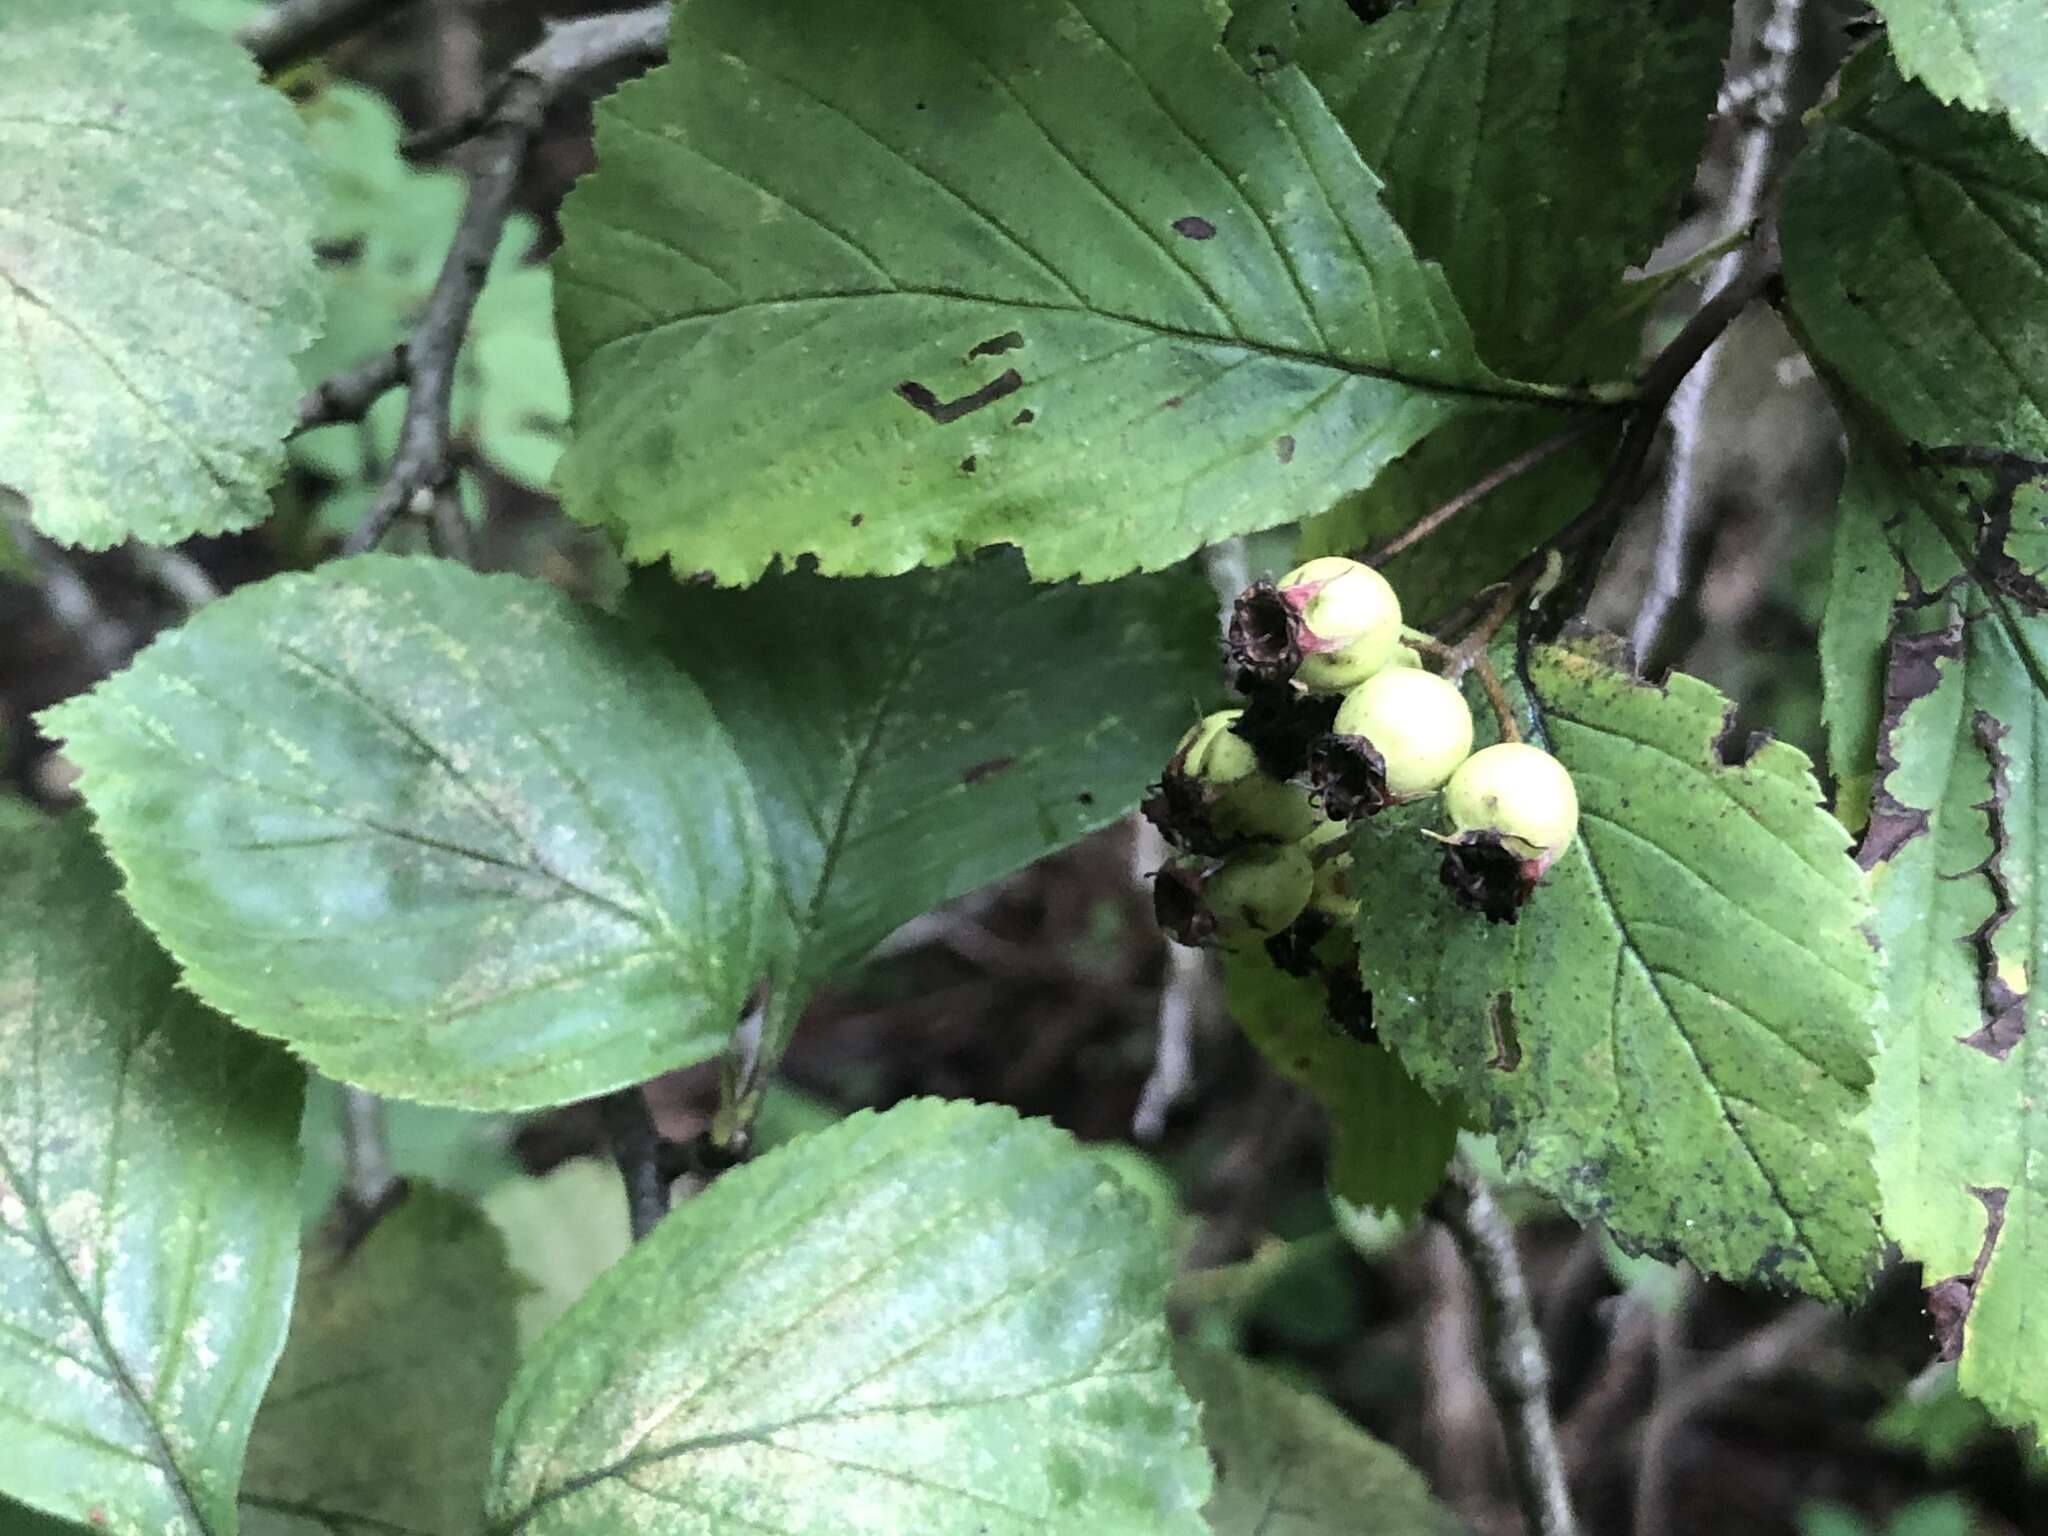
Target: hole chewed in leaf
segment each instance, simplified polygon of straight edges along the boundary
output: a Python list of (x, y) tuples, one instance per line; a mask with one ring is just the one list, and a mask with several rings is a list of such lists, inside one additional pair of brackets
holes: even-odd
[[(2017, 499), (2022, 488), (2048, 486), (2048, 463), (2006, 450), (1968, 445), (1958, 445), (1919, 449), (1915, 456), (1922, 462), (1980, 471), (1989, 477), (1990, 488), (1982, 501), (1970, 500), (1979, 521), (1977, 545), (1974, 554), (1975, 575), (1989, 588), (2033, 614), (2048, 612), (2048, 584), (2044, 584), (2042, 570), (2025, 568), (2010, 550)], [(1968, 486), (1957, 487), (1967, 496)]]
[(966, 355), (968, 360), (1000, 355), (1025, 345), (1025, 339), (1021, 332), (1013, 330), (978, 342)]
[(1960, 611), (1952, 608), (1947, 621), (1940, 629), (1908, 633), (1899, 624), (1911, 602), (1895, 611), (1893, 633), (1889, 644), (1869, 824), (1857, 856), (1861, 867), (1870, 871), (1893, 856), (1909, 841), (1927, 832), (1928, 812), (1905, 804), (1891, 790), (1888, 781), (1899, 765), (1893, 739), (1911, 705), (1933, 693), (1941, 681), (1941, 663), (1958, 661), (1963, 653), (1963, 620)]
[(1994, 910), (1969, 937), (1977, 959), (1982, 1026), (1959, 1041), (2000, 1061), (2007, 1059), (2025, 1029), (2026, 974), (2017, 964), (2010, 971), (1998, 952), (1997, 935), (2018, 908), (2004, 864), (2011, 845), (2006, 811), (2011, 794), (2009, 762), (2002, 744), (2010, 728), (1980, 708), (1972, 714), (1972, 735), (1987, 761), (1990, 782), (1987, 798), (1974, 807), (1985, 814), (1992, 847), (1979, 869), (1992, 891)]
[(1489, 1022), (1495, 1045), (1494, 1055), (1485, 1064), (1492, 1070), (1512, 1072), (1520, 1065), (1522, 1054), (1514, 1015), (1512, 995), (1505, 990), (1495, 994), (1490, 1010)]
[(1009, 369), (975, 391), (951, 401), (940, 401), (928, 387), (915, 381), (905, 381), (897, 385), (894, 391), (899, 397), (939, 425), (949, 424), (1014, 393), (1023, 387), (1024, 381), (1016, 369)]
[(1972, 1187), (1969, 1192), (1983, 1204), (1986, 1220), (1983, 1241), (1969, 1274), (1942, 1279), (1927, 1290), (1926, 1306), (1933, 1328), (1940, 1359), (1951, 1362), (1961, 1357), (1964, 1344), (1965, 1327), (1977, 1287), (1989, 1263), (2002, 1229), (2009, 1192), (2004, 1188)]
[(1198, 215), (1187, 215), (1173, 221), (1172, 228), (1178, 233), (1186, 238), (1199, 241), (1205, 241), (1213, 238), (1217, 232), (1215, 225), (1209, 220)]
[(1292, 462), (1296, 449), (1296, 439), (1291, 434), (1282, 436), (1275, 442), (1275, 450), (1278, 461), (1283, 466)]

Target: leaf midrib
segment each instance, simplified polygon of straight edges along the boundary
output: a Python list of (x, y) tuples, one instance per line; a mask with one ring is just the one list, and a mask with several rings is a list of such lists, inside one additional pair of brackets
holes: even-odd
[(188, 1517), (196, 1531), (213, 1536), (214, 1528), (201, 1512), (195, 1493), (147, 1399), (106, 1331), (104, 1320), (90, 1304), (84, 1290), (63, 1257), (43, 1215), (40, 1189), (24, 1182), (19, 1167), (0, 1140), (0, 1177), (23, 1192), (22, 1206), (30, 1224), (28, 1235), (40, 1252), (106, 1363), (106, 1379), (111, 1381), (141, 1427), (181, 1511)]
[(1243, 351), (1307, 367), (1386, 381), (1416, 390), (1457, 397), (1527, 405), (1606, 408), (1627, 404), (1578, 390), (1503, 381), (1498, 387), (1424, 378), (1387, 365), (1370, 364), (1241, 336), (1197, 331), (1115, 311), (1032, 299), (988, 296), (929, 286), (847, 289), (824, 294), (745, 300), (730, 305), (701, 308), (618, 333), (596, 347), (577, 364), (582, 367), (612, 348), (644, 340), (663, 331), (698, 321), (714, 321), (750, 312), (897, 299), (926, 299), (1005, 311), (1026, 311), (1103, 321), (1162, 338), (1213, 349)]

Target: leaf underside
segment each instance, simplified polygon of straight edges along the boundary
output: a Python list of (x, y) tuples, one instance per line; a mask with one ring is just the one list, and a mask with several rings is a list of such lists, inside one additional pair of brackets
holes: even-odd
[(1633, 679), (1597, 641), (1530, 648), (1513, 680), (1527, 734), (1571, 769), (1582, 805), (1581, 830), (1511, 926), (1458, 909), (1436, 876), (1440, 850), (1421, 835), (1419, 819), (1383, 816), (1358, 849), (1376, 872), (1357, 931), (1380, 1031), (1426, 1088), (1459, 1097), (1498, 1134), (1511, 1172), (1553, 1194), (1583, 1220), (1600, 1219), (1627, 1245), (1683, 1256), (1711, 1274), (1796, 1288), (1839, 1302), (1859, 1295), (1878, 1254), (1871, 1150), (1864, 1126), (1877, 973), (1862, 882), (1801, 752), (1769, 742), (1733, 766), (1719, 756), (1728, 703), (1708, 685), (1676, 673), (1661, 688)]

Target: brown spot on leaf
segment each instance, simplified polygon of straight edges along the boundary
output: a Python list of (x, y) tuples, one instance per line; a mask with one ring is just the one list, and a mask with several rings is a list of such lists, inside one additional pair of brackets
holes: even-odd
[(958, 420), (1021, 389), (1025, 380), (1015, 369), (1009, 369), (975, 391), (951, 401), (940, 401), (929, 388), (915, 381), (905, 381), (897, 385), (894, 392), (907, 403), (930, 418), (935, 424), (945, 425)]
[(1947, 621), (1940, 629), (1907, 633), (1902, 623), (1908, 604), (1894, 610), (1894, 626), (1888, 648), (1882, 715), (1880, 719), (1871, 815), (1857, 858), (1862, 869), (1874, 869), (1928, 829), (1927, 811), (1904, 804), (1889, 790), (1889, 777), (1899, 766), (1893, 739), (1909, 706), (1932, 693), (1941, 681), (1941, 662), (1959, 660), (1963, 653), (1963, 620), (1960, 610), (1951, 608)]
[(976, 455), (970, 454), (961, 460), (958, 467), (964, 473), (971, 475), (976, 472), (978, 465), (978, 459)]
[(1198, 215), (1187, 215), (1173, 221), (1172, 228), (1181, 235), (1192, 240), (1205, 241), (1214, 237), (1217, 231), (1212, 222)]
[(1011, 425), (1016, 426), (1030, 425), (1036, 419), (1034, 411), (1029, 408), (1023, 408), (1012, 419)]
[(1522, 1054), (1514, 1017), (1512, 995), (1503, 990), (1494, 997), (1490, 1012), (1490, 1026), (1495, 1045), (1494, 1055), (1485, 1063), (1490, 1069), (1512, 1072), (1520, 1065)]
[(1183, 403), (1183, 396), (1177, 394), (1167, 397), (1163, 404), (1164, 409), (1179, 409)]
[(1970, 1272), (1964, 1276), (1947, 1277), (1928, 1289), (1927, 1306), (1941, 1360), (1958, 1360), (1964, 1345), (1965, 1327), (1977, 1287), (1989, 1263), (2002, 1228), (2008, 1196), (2007, 1188), (1970, 1187), (1970, 1192), (1985, 1208), (1986, 1222), (1983, 1240)]
[(963, 770), (960, 775), (960, 780), (964, 785), (973, 786), (1004, 773), (1015, 765), (1015, 756), (1004, 756), (977, 763)]
[(2003, 863), (2011, 844), (2006, 812), (2010, 797), (2009, 762), (2002, 744), (2010, 728), (1980, 708), (1972, 716), (1972, 737), (1985, 756), (1989, 771), (1989, 794), (1975, 808), (1985, 814), (1992, 847), (1978, 871), (1985, 877), (1994, 897), (1993, 911), (1969, 937), (1977, 959), (1982, 1026), (1959, 1041), (2003, 1062), (2024, 1034), (2026, 994), (2010, 985), (1997, 951), (1996, 936), (2018, 908)]
[(1296, 439), (1291, 434), (1281, 436), (1275, 443), (1276, 455), (1280, 464), (1285, 465), (1289, 464), (1294, 457), (1296, 446)]
[(852, 528), (859, 528), (863, 524), (865, 519), (864, 514), (857, 513), (852, 515), (849, 521)]
[(1026, 340), (1019, 331), (1013, 330), (977, 343), (966, 355), (968, 360), (999, 355), (1024, 345)]

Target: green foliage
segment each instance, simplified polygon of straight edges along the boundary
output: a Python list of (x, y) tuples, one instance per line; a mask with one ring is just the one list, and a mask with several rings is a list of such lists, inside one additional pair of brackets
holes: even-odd
[(795, 936), (774, 1014), (776, 1031), (791, 1027), (810, 991), (909, 919), (1114, 820), (1134, 806), (1175, 740), (1214, 689), (1214, 642), (1204, 585), (1186, 573), (1137, 578), (1102, 587), (1033, 586), (1010, 557), (883, 581), (824, 580), (806, 572), (771, 578), (743, 593), (679, 586), (658, 575), (635, 589), (633, 611), (690, 670), (739, 749), (767, 819), (783, 909)]
[[(338, 83), (322, 90), (303, 110), (328, 191), (315, 242), (331, 255), (321, 268), (327, 322), (319, 339), (300, 357), (299, 372), (306, 387), (403, 341), (432, 288), (463, 207), (463, 177), (451, 171), (415, 171), (400, 154), (401, 124), (385, 100), (363, 87)], [(506, 223), (458, 362), (451, 421), (458, 441), (498, 472), (533, 489), (545, 489), (560, 453), (569, 407), (567, 382), (554, 338), (552, 277), (546, 267), (524, 261), (536, 233), (532, 220), (517, 214)], [(293, 460), (338, 482), (321, 506), (324, 522), (340, 531), (354, 526), (366, 511), (395, 450), (408, 393), (402, 386), (381, 396), (362, 423), (339, 423), (304, 433), (292, 441)]]
[(38, 528), (59, 542), (99, 549), (132, 537), (159, 542), (250, 526), (265, 516), (298, 392), (290, 358), (312, 337), (318, 313), (311, 247), (310, 157), (289, 105), (259, 84), (253, 64), (234, 44), (157, 5), (99, 0), (13, 0), (0, 20), (0, 77), (10, 81), (8, 111), (0, 126), (0, 327), (11, 339), (0, 355), (0, 481), (26, 496)]
[(2048, 1427), (2048, 1322), (2031, 1303), (2048, 1262), (2048, 1182), (2037, 1168), (2048, 1045), (2029, 980), (2048, 965), (2040, 908), (2048, 840), (2040, 814), (2048, 624), (2037, 582), (2042, 485), (2024, 457), (2048, 458), (2048, 423), (2035, 403), (2048, 383), (2047, 166), (1998, 121), (1939, 106), (1926, 92), (1873, 68), (1804, 154), (1792, 177), (1783, 221), (1792, 315), (1840, 391), (1854, 437), (1823, 643), (1831, 751), (1840, 771), (1870, 774), (1862, 861), (1870, 871), (1890, 1003), (1872, 1110), (1885, 1227), (1936, 1288), (1937, 1323), (1961, 1353), (1959, 1382), (2006, 1422)]
[(1455, 1146), (1459, 1122), (1455, 1111), (1434, 1101), (1384, 1046), (1348, 1036), (1330, 1018), (1326, 994), (1319, 984), (1278, 971), (1260, 954), (1225, 956), (1226, 983), (1231, 1015), (1275, 1070), (1312, 1092), (1323, 1106), (1331, 1129), (1330, 1190), (1349, 1203), (1377, 1211), (1412, 1216), (1438, 1187)]
[(75, 817), (25, 838), (26, 856), (0, 860), (0, 1153), (0, 1397), (9, 1405), (0, 1489), (31, 1506), (121, 1536), (234, 1536), (236, 1495), (251, 1421), (283, 1341), (297, 1255), (294, 1189), (299, 1074), (278, 1052), (230, 1029), (174, 988), (172, 966), (116, 898), (114, 874)]
[[(1441, 263), (1471, 323), (1480, 354), (1495, 366), (1566, 384), (1608, 378), (1634, 366), (1645, 308), (1642, 292), (1623, 279), (1668, 229), (1697, 162), (1728, 42), (1731, 8), (1688, 0), (1443, 0), (1399, 10), (1363, 28), (1343, 0), (1259, 0), (1236, 8), (1228, 41), (1255, 74), (1291, 63), (1308, 73), (1385, 187), (1387, 206), (1423, 255)], [(1504, 572), (1523, 548), (1559, 527), (1591, 499), (1616, 435), (1604, 424), (1463, 516), (1457, 536), (1428, 541), (1389, 565), (1412, 614), (1426, 620)], [(1479, 477), (1555, 434), (1555, 414), (1523, 409), (1468, 413), (1448, 422), (1306, 530), (1302, 553), (1355, 551), (1390, 536)]]
[(1325, 1401), (1289, 1386), (1270, 1371), (1223, 1352), (1184, 1346), (1174, 1357), (1180, 1377), (1201, 1408), (1204, 1435), (1217, 1469), (1216, 1489), (1205, 1512), (1214, 1536), (1331, 1536), (1360, 1529), (1360, 1518), (1369, 1512), (1369, 1529), (1384, 1536), (1459, 1536), (1470, 1528), (1430, 1496), (1420, 1475), (1394, 1451), (1361, 1432)]
[(1163, 1303), (1168, 1261), (1144, 1201), (1061, 1133), (993, 1107), (914, 1101), (882, 1114), (861, 1113), (727, 1175), (668, 1218), (570, 1310), (524, 1366), (500, 1417), (489, 1526), (495, 1536), (609, 1536), (660, 1527), (714, 1530), (760, 1525), (796, 1536), (891, 1536), (911, 1530), (1198, 1536), (1210, 1475), (1195, 1435), (1195, 1413), (1170, 1369)]
[(1384, 182), (1386, 207), (1423, 256), (1440, 263), (1487, 360), (1499, 369), (1561, 381), (1559, 350), (1589, 318), (1612, 302), (1626, 270), (1643, 262), (1674, 221), (1699, 159), (1729, 43), (1731, 6), (1685, 0), (1427, 0), (1363, 26), (1343, 0), (1265, 0), (1236, 8), (1228, 44), (1255, 75), (1296, 63), (1316, 85), (1363, 158)]
[(1602, 1220), (1625, 1245), (1681, 1255), (1710, 1273), (1792, 1287), (1843, 1302), (1859, 1295), (1878, 1254), (1871, 1148), (1864, 1125), (1879, 967), (1863, 928), (1870, 916), (1862, 882), (1801, 752), (1768, 742), (1732, 766), (1718, 754), (1728, 703), (1703, 682), (1678, 674), (1656, 687), (1619, 670), (1598, 643), (1533, 647), (1515, 663), (1513, 690), (1529, 738), (1565, 762), (1583, 803), (1580, 831), (1513, 925), (1492, 925), (1457, 907), (1437, 880), (1438, 851), (1411, 817), (1384, 815), (1360, 837), (1356, 857), (1372, 872), (1356, 931), (1380, 1030), (1425, 1088), (1460, 1099), (1499, 1135), (1508, 1172), (1559, 1198), (1580, 1220)]
[(2032, 0), (1874, 0), (1886, 22), (1889, 46), (1905, 74), (1922, 82), (1943, 101), (1982, 111), (2002, 111), (2036, 146), (2048, 151), (2048, 13)]
[(517, 1303), (518, 1332), (522, 1349), (530, 1347), (608, 1268), (624, 1256), (630, 1244), (627, 1197), (622, 1176), (613, 1162), (596, 1158), (574, 1158), (538, 1178), (512, 1178), (497, 1185), (484, 1200), (484, 1210), (504, 1238), (511, 1262), (530, 1287)]
[(98, 825), (128, 877), (130, 901), (183, 964), (187, 985), (245, 1026), (283, 1039), (329, 1076), (421, 1101), (507, 1109), (566, 1100), (640, 1080), (718, 1050), (780, 941), (761, 821), (744, 768), (699, 690), (646, 643), (535, 582), (476, 575), (446, 564), (373, 556), (267, 581), (213, 605), (155, 643), (124, 673), (44, 718), (83, 769)]
[(1378, 201), (1378, 185), (1304, 78), (1285, 70), (1256, 85), (1214, 44), (1210, 18), (1184, 0), (1048, 0), (964, 10), (943, 0), (870, 0), (822, 9), (794, 0), (705, 0), (678, 9), (672, 63), (618, 92), (599, 111), (599, 169), (565, 204), (560, 314), (580, 425), (560, 472), (568, 509), (620, 533), (629, 556), (747, 583), (777, 558), (813, 552), (827, 574), (892, 573), (995, 542), (1017, 544), (1039, 578), (1161, 568), (1202, 544), (1315, 512), (1474, 402), (1539, 398), (1487, 371), (1440, 273), (1418, 259)]
[[(639, 606), (659, 640), (578, 608), (544, 586), (425, 562), (368, 557), (238, 592), (158, 641), (123, 675), (45, 717), (85, 772), (85, 792), (131, 882), (130, 899), (185, 966), (188, 985), (247, 1027), (280, 1037), (330, 1076), (424, 1102), (512, 1109), (585, 1097), (716, 1053), (760, 978), (778, 975), (778, 1021), (792, 1025), (804, 991), (907, 919), (1116, 817), (1133, 803), (1209, 679), (1207, 627), (1191, 580), (1165, 575), (1093, 590), (1032, 588), (1008, 560), (891, 582), (831, 583), (791, 576), (744, 595), (689, 591), (665, 582)], [(1105, 710), (1099, 685), (1114, 670), (1131, 702)], [(776, 669), (758, 667), (762, 636), (777, 636)]]
[(490, 1464), (493, 1410), (509, 1383), (515, 1366), (514, 1301), (519, 1289), (498, 1234), (470, 1205), (428, 1187), (417, 1187), (357, 1245), (314, 1255), (308, 1264), (293, 1312), (290, 1339), (251, 1437), (242, 1507), (244, 1536), (472, 1536)]

